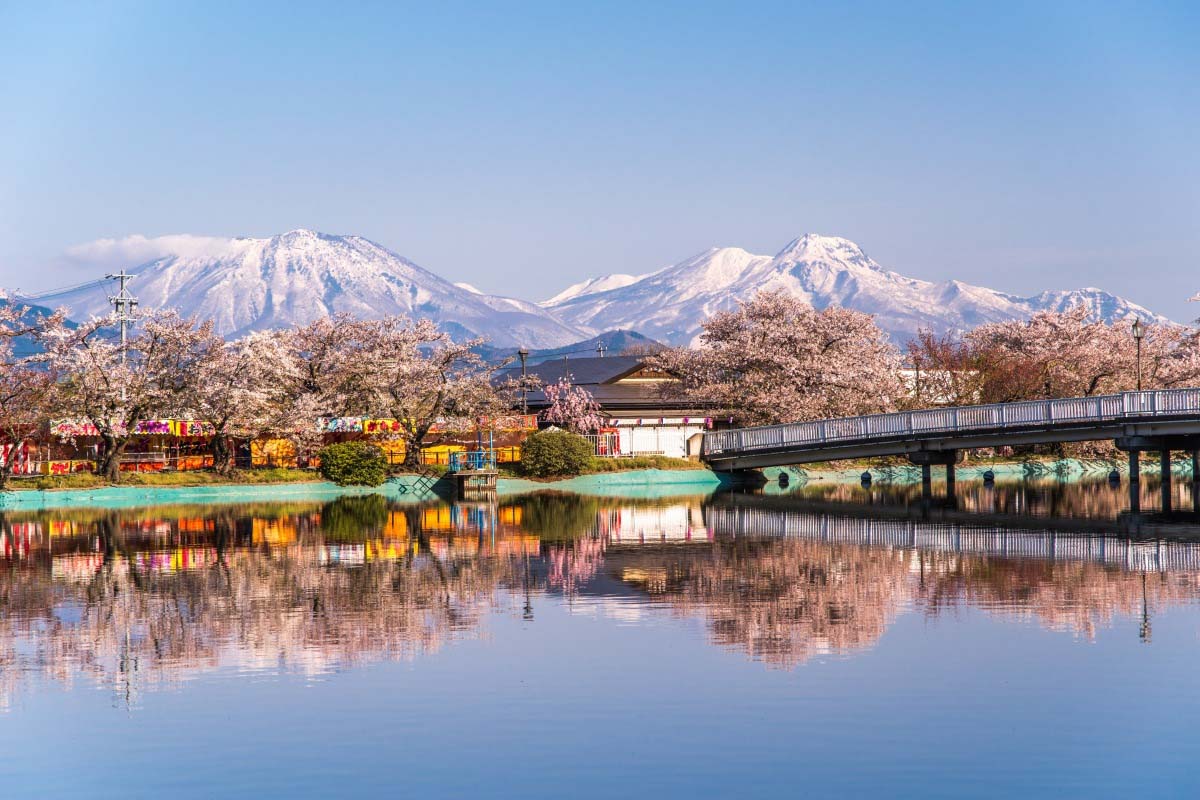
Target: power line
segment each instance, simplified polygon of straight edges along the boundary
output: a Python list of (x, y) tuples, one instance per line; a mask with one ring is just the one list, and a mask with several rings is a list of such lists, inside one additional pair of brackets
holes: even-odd
[(14, 296), (27, 300), (35, 300), (44, 298), (53, 295), (86, 288), (97, 287), (101, 287), (107, 282), (108, 278), (103, 279), (97, 279), (74, 285), (60, 287), (32, 293), (14, 292)]

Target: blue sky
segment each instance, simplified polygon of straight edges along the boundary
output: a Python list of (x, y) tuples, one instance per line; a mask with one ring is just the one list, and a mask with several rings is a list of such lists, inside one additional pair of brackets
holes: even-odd
[(34, 290), (87, 279), (91, 268), (63, 256), (73, 244), (133, 234), (267, 235), (299, 227), (368, 236), (444, 276), (489, 290), (538, 300), (589, 274), (654, 270), (715, 244), (772, 253), (804, 231), (847, 236), (888, 268), (931, 280), (956, 278), (1019, 293), (1097, 284), (1180, 320), (1200, 314), (1184, 301), (1200, 283), (1200, 3), (806, 4), (603, 3), (438, 4), (174, 3), (58, 4), (0, 1), (0, 284)]

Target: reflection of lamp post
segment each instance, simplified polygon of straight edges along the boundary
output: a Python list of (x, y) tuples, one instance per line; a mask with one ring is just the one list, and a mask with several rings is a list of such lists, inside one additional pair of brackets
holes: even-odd
[(533, 609), (530, 597), (530, 569), (528, 552), (525, 552), (525, 560), (524, 583), (525, 603), (523, 609), (523, 619), (529, 621), (533, 621)]
[(1145, 335), (1145, 327), (1140, 320), (1135, 318), (1131, 330), (1133, 336), (1136, 344), (1136, 389), (1140, 392), (1142, 388), (1141, 379), (1141, 352), (1142, 340)]
[(599, 341), (597, 345), (597, 353), (600, 358), (604, 358), (607, 349), (607, 345), (603, 341)]
[(518, 354), (521, 364), (521, 381), (522, 403), (522, 411), (523, 415), (527, 415), (527, 380), (526, 363), (529, 351), (523, 347), (518, 350)]
[(1143, 643), (1149, 644), (1151, 640), (1151, 623), (1148, 608), (1146, 589), (1146, 573), (1142, 572), (1142, 592), (1143, 598), (1142, 619), (1140, 627), (1139, 636)]

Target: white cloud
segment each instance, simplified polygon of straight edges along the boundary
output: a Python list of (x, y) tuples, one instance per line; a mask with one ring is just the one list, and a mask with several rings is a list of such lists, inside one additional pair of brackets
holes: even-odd
[(179, 234), (151, 237), (135, 234), (119, 238), (104, 238), (68, 247), (64, 256), (75, 265), (96, 268), (136, 267), (149, 261), (168, 255), (190, 257), (220, 254), (234, 246), (237, 239)]

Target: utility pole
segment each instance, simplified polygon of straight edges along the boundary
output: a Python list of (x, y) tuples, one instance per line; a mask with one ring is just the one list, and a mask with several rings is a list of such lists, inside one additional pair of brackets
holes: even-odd
[[(123, 268), (119, 273), (105, 275), (106, 279), (119, 281), (119, 289), (117, 294), (109, 297), (109, 302), (114, 306), (114, 316), (120, 327), (121, 359), (122, 367), (126, 362), (126, 355), (128, 336), (128, 326), (134, 321), (134, 313), (138, 305), (138, 299), (127, 289), (127, 283), (134, 276), (127, 274)], [(123, 383), (122, 388), (122, 402), (125, 398), (125, 388)]]
[(122, 269), (119, 273), (105, 275), (106, 279), (119, 281), (119, 290), (117, 294), (109, 297), (109, 302), (114, 306), (114, 315), (120, 327), (121, 356), (123, 364), (125, 360), (125, 351), (128, 337), (127, 330), (134, 318), (133, 313), (138, 305), (138, 299), (127, 289), (127, 283), (133, 276), (128, 274)]

